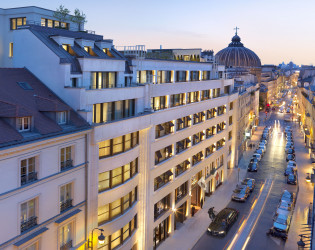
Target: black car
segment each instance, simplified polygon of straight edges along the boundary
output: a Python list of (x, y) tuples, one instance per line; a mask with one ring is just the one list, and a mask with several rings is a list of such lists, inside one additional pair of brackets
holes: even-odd
[(288, 175), (287, 178), (287, 183), (290, 184), (296, 185), (297, 183), (297, 178), (295, 174), (293, 173), (292, 173)]
[(224, 237), (227, 233), (230, 228), (234, 223), (237, 220), (239, 212), (235, 209), (231, 208), (225, 208), (219, 212), (213, 221), (212, 221), (207, 230), (208, 233), (214, 236), (219, 236)]
[(248, 167), (248, 172), (257, 172), (258, 168), (258, 164), (253, 162), (254, 163), (250, 163)]
[(286, 161), (292, 160), (295, 161), (295, 154), (288, 154), (286, 158)]

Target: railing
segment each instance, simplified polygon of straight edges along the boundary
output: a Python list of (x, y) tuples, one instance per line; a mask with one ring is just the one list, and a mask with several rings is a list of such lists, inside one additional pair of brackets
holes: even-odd
[(21, 223), (21, 232), (23, 232), (37, 225), (37, 218), (38, 217), (35, 216), (31, 217), (28, 219), (22, 222)]
[(23, 185), (33, 182), (37, 180), (37, 172), (31, 172), (33, 173), (29, 173), (28, 175), (21, 176), (21, 185)]
[(61, 171), (63, 171), (67, 169), (72, 167), (73, 165), (73, 160), (69, 159), (71, 160), (67, 160), (63, 162), (61, 162)]
[(60, 250), (70, 250), (72, 247), (72, 240), (69, 241), (63, 245), (61, 247), (60, 245)]
[(137, 87), (145, 86), (145, 84), (139, 83), (132, 83), (125, 85), (126, 84), (116, 85), (115, 85), (111, 87), (97, 88), (91, 85), (88, 88), (87, 86), (87, 90), (99, 90), (110, 89), (114, 89), (118, 88), (120, 89), (122, 88)]
[(68, 200), (61, 202), (60, 203), (60, 212), (64, 212), (63, 211), (67, 210), (67, 209), (72, 207), (72, 199), (68, 199)]

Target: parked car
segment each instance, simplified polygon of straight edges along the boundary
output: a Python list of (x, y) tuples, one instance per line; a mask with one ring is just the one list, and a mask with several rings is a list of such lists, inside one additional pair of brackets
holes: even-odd
[(256, 149), (255, 153), (257, 153), (261, 155), (262, 157), (264, 153), (265, 152), (261, 149)]
[(210, 224), (207, 230), (208, 233), (215, 236), (219, 236), (224, 237), (227, 233), (228, 231), (235, 222), (237, 220), (239, 212), (235, 209), (231, 208), (225, 208), (219, 212), (215, 218)]
[(289, 162), (288, 160), (288, 165), (290, 165), (296, 167), (297, 165), (295, 161), (291, 160)]
[(289, 184), (296, 185), (297, 183), (297, 178), (295, 174), (296, 173), (290, 173), (287, 177), (287, 183)]
[(258, 165), (259, 160), (256, 158), (251, 158), (250, 163), (256, 163)]
[(255, 187), (255, 179), (249, 178), (245, 178), (241, 183), (248, 186), (250, 191), (252, 192)]
[(238, 201), (245, 202), (248, 197), (250, 193), (249, 187), (246, 185), (240, 185), (242, 186), (237, 186), (235, 190), (233, 192), (231, 199), (235, 201)]
[(287, 144), (285, 148), (285, 152), (286, 152), (290, 149), (294, 149), (294, 147), (290, 145)]
[(294, 174), (295, 173), (294, 168), (290, 167), (287, 167), (285, 171), (284, 175), (287, 176), (291, 174)]
[(295, 150), (291, 148), (289, 149), (288, 149), (287, 153), (290, 154), (294, 154), (295, 152)]
[(286, 190), (284, 190), (282, 195), (280, 201), (283, 201), (287, 203), (294, 204), (295, 202), (295, 193), (292, 193)]
[(285, 201), (281, 200), (281, 201), (278, 207), (276, 214), (282, 214), (287, 215), (291, 214), (292, 203), (289, 203)]
[(286, 158), (286, 161), (295, 160), (295, 154), (288, 154)]
[(258, 164), (256, 163), (250, 163), (247, 170), (249, 171), (247, 172), (257, 172), (258, 168)]
[(275, 218), (274, 220), (273, 227), (277, 230), (281, 232), (288, 233), (292, 216), (288, 215), (287, 216), (283, 214), (278, 214)]
[(255, 153), (254, 152), (253, 157), (258, 159), (259, 162), (261, 159), (261, 155), (259, 153)]

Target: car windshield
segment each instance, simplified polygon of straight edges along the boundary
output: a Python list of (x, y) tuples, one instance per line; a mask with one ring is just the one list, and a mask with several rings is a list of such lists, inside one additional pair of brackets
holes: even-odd
[(276, 220), (277, 223), (285, 225), (287, 224), (287, 221), (285, 219), (281, 218), (278, 217)]
[(233, 193), (240, 194), (244, 194), (245, 193), (245, 189), (237, 189), (233, 191), (235, 192)]

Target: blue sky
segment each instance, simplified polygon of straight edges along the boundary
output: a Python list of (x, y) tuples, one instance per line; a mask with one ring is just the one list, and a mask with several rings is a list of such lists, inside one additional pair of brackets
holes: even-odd
[(315, 64), (315, 27), (314, 22), (315, 0), (237, 0), (155, 0), (91, 0), (87, 1), (79, 0), (49, 1), (37, 0), (12, 0), (2, 1), (1, 8), (7, 8), (33, 5), (54, 10), (61, 4), (73, 11), (77, 7), (86, 14), (88, 21), (85, 28), (94, 30), (108, 39), (114, 39), (114, 45), (133, 45), (142, 44), (149, 48), (157, 48), (161, 45), (165, 48), (193, 48), (212, 49), (216, 52), (227, 46), (235, 32), (232, 28), (236, 26), (240, 27), (239, 34), (245, 46), (256, 52), (261, 59), (263, 64), (277, 64), (283, 61), (288, 62), (292, 60), (298, 64)]

